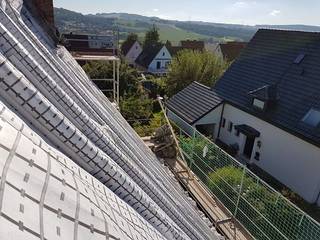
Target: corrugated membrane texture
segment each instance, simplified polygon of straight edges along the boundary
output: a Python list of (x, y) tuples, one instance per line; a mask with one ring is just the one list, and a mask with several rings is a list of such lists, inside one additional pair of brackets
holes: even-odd
[(166, 170), (144, 144), (120, 114), (87, 77), (81, 68), (63, 47), (56, 47), (26, 9), (22, 7), (21, 11), (17, 11), (7, 4), (0, 9), (0, 99), (9, 107), (16, 110), (21, 119), (50, 144), (66, 155), (112, 191), (145, 219), (164, 237), (168, 239), (215, 239), (217, 234), (206, 225), (186, 198), (182, 190)]

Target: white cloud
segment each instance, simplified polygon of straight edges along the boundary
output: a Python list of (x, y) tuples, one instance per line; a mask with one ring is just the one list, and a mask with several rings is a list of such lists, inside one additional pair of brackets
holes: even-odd
[(159, 9), (155, 9), (157, 8), (153, 9), (153, 12), (159, 12)]
[(252, 7), (258, 3), (255, 1), (248, 1), (238, 0), (240, 1), (236, 1), (233, 5), (235, 7)]
[(270, 12), (269, 15), (274, 16), (276, 16), (280, 14), (282, 12), (279, 10), (274, 10)]
[(238, 1), (233, 4), (235, 7), (241, 7), (246, 5), (247, 3), (243, 1)]

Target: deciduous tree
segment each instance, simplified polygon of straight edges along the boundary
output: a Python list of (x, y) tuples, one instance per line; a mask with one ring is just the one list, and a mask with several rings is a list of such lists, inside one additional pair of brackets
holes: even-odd
[(202, 52), (195, 51), (189, 50), (184, 50), (179, 52), (173, 59), (170, 65), (169, 70), (167, 81), (167, 90), (170, 97), (180, 91), (194, 81), (201, 83), (210, 87), (212, 87), (218, 78), (220, 78), (227, 68), (228, 64), (223, 60), (217, 56), (212, 53), (206, 51)]

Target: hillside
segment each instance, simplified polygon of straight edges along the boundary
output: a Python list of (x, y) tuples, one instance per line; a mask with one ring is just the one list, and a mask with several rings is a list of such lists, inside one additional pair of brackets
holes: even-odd
[(114, 29), (119, 29), (121, 39), (124, 39), (128, 33), (133, 32), (137, 33), (141, 39), (143, 37), (145, 32), (155, 23), (159, 29), (161, 41), (166, 41), (167, 40), (176, 43), (184, 39), (201, 39), (209, 42), (213, 42), (230, 40), (249, 41), (251, 38), (259, 28), (271, 28), (295, 30), (310, 31), (320, 31), (320, 27), (315, 26), (295, 25), (261, 25), (253, 26), (234, 24), (213, 23), (192, 21), (181, 21), (165, 20), (155, 17), (148, 17), (135, 14), (121, 13), (108, 13), (92, 14), (86, 15), (61, 8), (55, 8), (55, 14), (56, 24), (60, 32), (69, 32), (95, 34), (104, 34), (107, 30)]

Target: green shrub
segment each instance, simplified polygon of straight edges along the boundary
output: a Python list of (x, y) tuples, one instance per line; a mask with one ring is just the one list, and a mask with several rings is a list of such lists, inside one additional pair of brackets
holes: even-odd
[(134, 130), (137, 132), (140, 137), (150, 136), (160, 127), (165, 123), (164, 116), (162, 112), (154, 114), (153, 113), (153, 117), (150, 120), (146, 122), (136, 121), (133, 125)]

